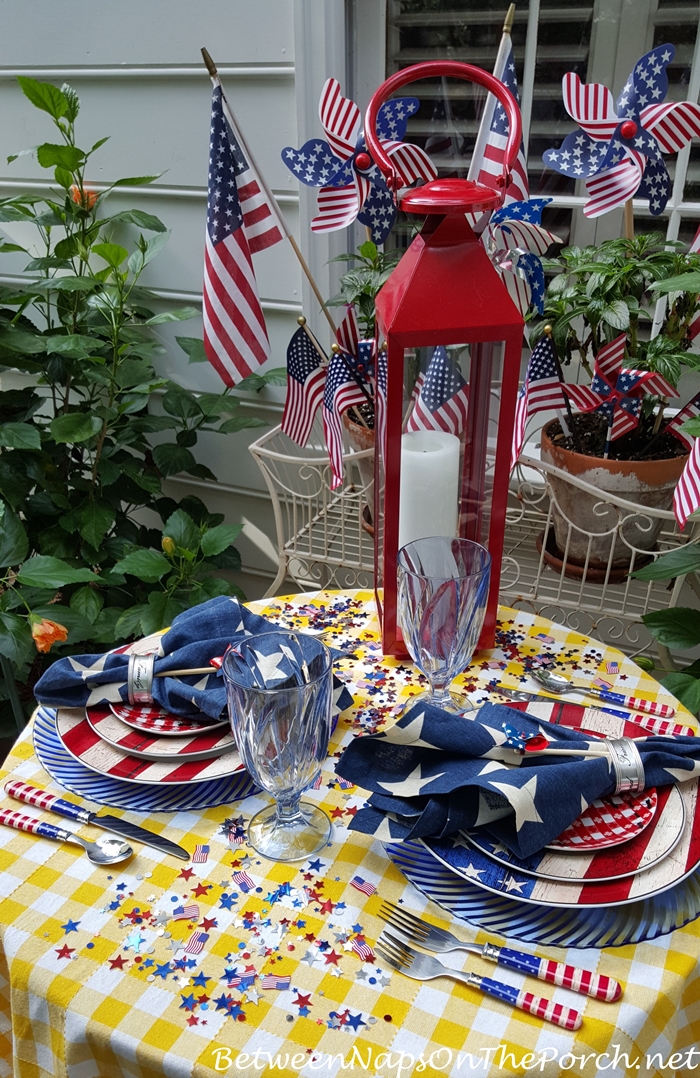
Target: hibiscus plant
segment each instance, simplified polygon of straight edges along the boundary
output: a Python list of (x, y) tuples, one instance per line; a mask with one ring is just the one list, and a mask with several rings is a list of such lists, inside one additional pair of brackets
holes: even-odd
[[(153, 361), (164, 349), (154, 334), (155, 327), (193, 317), (193, 308), (154, 311), (140, 275), (166, 244), (170, 233), (156, 216), (138, 209), (107, 210), (111, 192), (152, 183), (156, 176), (127, 177), (93, 190), (84, 179), (104, 138), (85, 151), (75, 143), (80, 102), (74, 90), (20, 77), (23, 94), (54, 121), (55, 139), (30, 151), (53, 176), (55, 191), (0, 200), (0, 222), (12, 238), (14, 223), (35, 226), (36, 242), (29, 247), (19, 242), (0, 242), (0, 252), (26, 256), (19, 284), (0, 286), (0, 372), (12, 371), (20, 387), (0, 391), (0, 654), (5, 679), (4, 699), (14, 692), (13, 675), (27, 701), (50, 648), (53, 656), (109, 646), (165, 627), (179, 611), (216, 595), (238, 593), (222, 572), (241, 568), (234, 542), (241, 527), (227, 524), (194, 496), (177, 501), (164, 493), (163, 482), (176, 473), (209, 480), (217, 478), (192, 455), (201, 432), (229, 433), (263, 423), (244, 411), (231, 392), (195, 394), (156, 374)], [(250, 378), (236, 388), (255, 392), (268, 382), (284, 383), (284, 371)], [(205, 360), (201, 339), (177, 338), (192, 363)]]

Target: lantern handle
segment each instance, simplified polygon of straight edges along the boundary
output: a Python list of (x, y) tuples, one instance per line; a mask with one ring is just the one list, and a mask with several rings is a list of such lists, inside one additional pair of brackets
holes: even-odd
[(501, 175), (496, 180), (503, 201), (511, 178), (510, 174), (517, 158), (522, 136), (522, 122), (519, 108), (515, 98), (502, 82), (490, 73), (478, 67), (458, 61), (436, 60), (412, 65), (394, 74), (377, 89), (371, 99), (366, 113), (364, 131), (366, 142), (372, 157), (384, 175), (391, 191), (396, 192), (401, 183), (395, 167), (376, 134), (376, 123), (380, 107), (396, 90), (416, 80), (441, 76), (453, 77), (478, 84), (494, 95), (505, 110), (508, 121), (509, 131), (504, 155)]

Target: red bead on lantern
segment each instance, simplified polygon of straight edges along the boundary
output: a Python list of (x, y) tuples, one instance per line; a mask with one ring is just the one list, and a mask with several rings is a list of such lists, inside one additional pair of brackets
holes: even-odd
[[(364, 129), (368, 148), (396, 196), (400, 210), (426, 216), (425, 223), (376, 299), (378, 342), (386, 342), (386, 386), (378, 385), (378, 411), (385, 416), (378, 425), (375, 458), (375, 562), (377, 597), (385, 654), (406, 654), (397, 623), (397, 554), (400, 547), (413, 540), (434, 535), (457, 535), (488, 547), (493, 559), (489, 601), (480, 647), (493, 646), (504, 535), (511, 447), (523, 338), (523, 320), (465, 215), (501, 207), (521, 141), (521, 120), (516, 100), (500, 81), (479, 68), (459, 62), (437, 61), (410, 66), (388, 79), (370, 100)], [(395, 168), (375, 134), (378, 109), (397, 89), (420, 78), (449, 76), (477, 83), (493, 94), (507, 114), (509, 133), (500, 174), (492, 187), (461, 179), (439, 179), (402, 192)], [(468, 382), (461, 399), (469, 398), (461, 417), (452, 423), (448, 408), (439, 429), (431, 429), (431, 414), (409, 415), (420, 374), (425, 374), (437, 346), (444, 346), (448, 366)]]

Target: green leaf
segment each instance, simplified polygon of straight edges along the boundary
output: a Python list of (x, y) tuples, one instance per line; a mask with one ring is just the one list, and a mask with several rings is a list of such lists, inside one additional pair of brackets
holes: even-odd
[(262, 426), (267, 425), (266, 421), (256, 417), (248, 416), (236, 415), (222, 423), (216, 430), (220, 433), (234, 433), (242, 429)]
[(60, 167), (74, 173), (80, 166), (84, 160), (84, 153), (78, 147), (58, 144), (45, 143), (37, 147), (36, 153), (39, 164), (45, 168)]
[(12, 661), (17, 667), (21, 667), (34, 658), (36, 651), (27, 619), (13, 614), (2, 612), (0, 616), (0, 653)]
[(102, 609), (93, 623), (93, 628), (91, 640), (95, 643), (114, 644), (119, 638), (116, 631), (116, 626), (123, 612), (123, 608), (111, 607)]
[(50, 336), (45, 338), (47, 354), (56, 353), (66, 355), (72, 358), (83, 359), (93, 355), (95, 351), (105, 347), (105, 342), (87, 335), (75, 334)]
[(630, 323), (629, 309), (624, 301), (620, 299), (615, 301), (605, 308), (602, 313), (602, 317), (612, 328), (620, 330), (624, 330), (628, 328)]
[(119, 222), (130, 223), (147, 230), (158, 232), (163, 232), (167, 231), (166, 226), (155, 216), (146, 212), (135, 209), (123, 211), (113, 215), (108, 220), (112, 222)]
[(177, 547), (196, 553), (200, 547), (200, 530), (189, 515), (183, 509), (179, 509), (167, 519), (162, 536), (173, 539)]
[(64, 561), (54, 557), (39, 555), (35, 555), (23, 563), (17, 575), (18, 582), (35, 587), (60, 588), (70, 583), (79, 583), (95, 581), (99, 578), (88, 568), (77, 569), (69, 565)]
[(49, 604), (41, 607), (34, 607), (32, 612), (40, 617), (49, 619), (63, 625), (68, 631), (68, 636), (65, 643), (69, 645), (92, 638), (92, 625), (89, 619), (80, 613), (63, 604)]
[(155, 325), (187, 320), (197, 316), (200, 312), (196, 309), (192, 307), (184, 307), (179, 309), (160, 313), (152, 317), (145, 321), (144, 325)]
[(700, 544), (696, 543), (675, 548), (648, 565), (630, 574), (635, 578), (648, 581), (657, 580), (671, 579), (700, 569)]
[(50, 430), (55, 442), (68, 444), (86, 441), (95, 436), (102, 429), (102, 420), (94, 414), (74, 412), (57, 417), (50, 423)]
[(48, 280), (40, 282), (36, 287), (42, 291), (83, 292), (91, 291), (102, 283), (99, 279), (91, 276), (85, 276), (81, 277), (73, 276), (66, 276), (62, 277), (55, 277)]
[(40, 431), (34, 425), (18, 422), (11, 422), (0, 425), (0, 446), (16, 449), (41, 449)]
[(173, 444), (163, 444), (153, 447), (153, 458), (157, 467), (164, 477), (183, 471), (189, 471), (196, 466), (196, 461), (190, 450)]
[(700, 616), (697, 610), (689, 608), (677, 607), (668, 609), (649, 612), (642, 616), (642, 620), (656, 640), (668, 648), (685, 650), (700, 644)]
[(164, 592), (152, 592), (148, 597), (148, 609), (141, 618), (141, 624), (144, 634), (147, 635), (170, 626), (175, 617), (186, 609), (188, 604), (170, 597)]
[(21, 563), (27, 555), (29, 547), (28, 539), (22, 522), (17, 514), (9, 505), (0, 499), (0, 567), (4, 568)]
[(171, 570), (171, 564), (161, 552), (149, 549), (139, 549), (129, 554), (115, 565), (115, 570), (121, 573), (135, 576), (146, 583), (155, 583)]
[(131, 177), (122, 178), (114, 182), (112, 186), (115, 187), (119, 187), (145, 185), (149, 184), (160, 178), (160, 173), (159, 175)]
[(54, 119), (58, 119), (67, 114), (71, 107), (68, 98), (56, 87), (49, 83), (44, 83), (32, 78), (20, 76), (17, 80), (24, 94), (34, 106), (50, 114)]
[[(203, 340), (198, 338), (180, 337), (176, 336), (175, 340), (187, 355), (189, 363), (199, 363), (206, 362), (208, 357), (205, 352)], [(285, 372), (285, 382), (286, 380), (286, 370)]]
[(695, 437), (700, 437), (700, 418), (694, 417), (684, 421), (684, 422), (679, 429), (684, 432)]
[(171, 415), (184, 419), (202, 416), (202, 410), (197, 401), (194, 394), (176, 385), (171, 385), (170, 389), (163, 395), (162, 402), (164, 410)]
[(20, 326), (0, 325), (0, 346), (21, 353), (32, 355), (45, 352), (46, 345), (44, 339)]
[(17, 221), (26, 222), (32, 220), (33, 214), (24, 207), (15, 206), (6, 202), (4, 205), (0, 206), (0, 222), (13, 222)]
[(131, 272), (137, 277), (143, 269), (160, 251), (167, 243), (171, 234), (170, 229), (155, 236), (147, 242), (145, 250), (137, 250), (129, 257), (128, 266)]
[(232, 545), (242, 529), (242, 525), (227, 525), (223, 524), (207, 530), (201, 538), (201, 551), (207, 557), (219, 554)]
[(68, 107), (64, 115), (69, 122), (74, 122), (78, 115), (80, 108), (80, 100), (77, 94), (69, 84), (65, 83), (61, 86), (61, 91), (68, 103)]
[(70, 608), (93, 624), (100, 613), (102, 609), (104, 602), (103, 598), (97, 590), (88, 586), (84, 586), (76, 591), (71, 597), (70, 602)]
[(667, 675), (661, 680), (661, 684), (666, 688), (692, 713), (696, 716), (700, 710), (700, 680), (685, 672), (678, 672)]
[(116, 621), (115, 630), (115, 639), (121, 639), (135, 635), (146, 631), (142, 629), (141, 620), (142, 616), (149, 610), (146, 604), (140, 604), (124, 611)]
[(656, 282), (650, 286), (651, 291), (664, 294), (672, 292), (683, 292), (700, 293), (700, 271), (694, 271)]
[(112, 243), (101, 243), (93, 245), (92, 251), (105, 260), (111, 266), (116, 269), (128, 258), (128, 251), (120, 245)]
[(112, 506), (103, 499), (91, 501), (79, 511), (79, 532), (83, 539), (97, 551), (100, 547), (105, 536), (114, 523), (115, 519), (115, 512)]

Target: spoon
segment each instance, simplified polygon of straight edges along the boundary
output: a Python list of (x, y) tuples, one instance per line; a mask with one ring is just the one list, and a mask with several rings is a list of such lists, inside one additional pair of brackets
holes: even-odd
[(124, 860), (133, 855), (133, 849), (123, 840), (104, 834), (93, 842), (81, 838), (70, 831), (42, 821), (35, 817), (24, 815), (9, 809), (2, 809), (0, 813), (0, 824), (39, 835), (43, 837), (65, 842), (72, 842), (81, 846), (86, 852), (92, 864), (105, 865), (116, 863)]
[(636, 711), (640, 711), (668, 718), (675, 714), (675, 709), (669, 705), (641, 699), (607, 690), (585, 683), (573, 681), (561, 674), (548, 670), (530, 670), (528, 675), (553, 694), (560, 695), (571, 693), (582, 692), (587, 695), (613, 703), (624, 706)]

